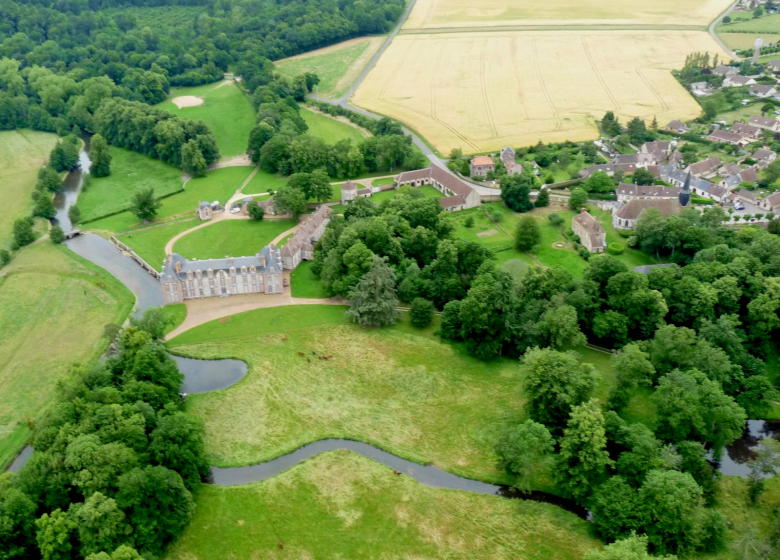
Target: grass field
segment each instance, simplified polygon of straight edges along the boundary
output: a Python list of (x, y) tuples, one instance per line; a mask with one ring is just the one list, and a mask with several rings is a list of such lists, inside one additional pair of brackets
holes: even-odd
[(404, 31), (421, 29), (502, 27), (521, 26), (525, 27), (542, 26), (598, 25), (621, 26), (633, 25), (644, 26), (706, 26), (731, 4), (731, 0), (657, 0), (645, 3), (631, 2), (629, 6), (622, 2), (600, 2), (596, 0), (556, 0), (544, 3), (519, 1), (483, 0), (476, 4), (467, 0), (418, 0), (404, 26)]
[(329, 144), (334, 144), (343, 139), (347, 139), (352, 141), (353, 145), (357, 145), (365, 138), (358, 129), (354, 127), (323, 114), (316, 113), (307, 109), (301, 108), (300, 112), (301, 116), (305, 121), (309, 127), (308, 134), (317, 137)]
[(185, 321), (187, 314), (187, 309), (186, 304), (182, 303), (178, 304), (170, 304), (166, 305), (161, 308), (165, 317), (166, 317), (169, 322), (165, 330), (166, 334), (171, 332)]
[(733, 12), (728, 15), (732, 18), (732, 23), (726, 24), (720, 23), (716, 28), (716, 32), (722, 36), (732, 32), (747, 32), (745, 31), (760, 33), (780, 33), (780, 14), (768, 15), (758, 18), (753, 18), (752, 12)]
[[(697, 117), (701, 111), (700, 106), (671, 75), (670, 70), (682, 67), (686, 55), (694, 50), (725, 55), (708, 33), (693, 31), (582, 31), (478, 32), (398, 35), (358, 89), (353, 101), (359, 106), (400, 120), (419, 132), (441, 152), (446, 153), (453, 148), (461, 148), (466, 154), (495, 150), (507, 145), (520, 146), (543, 142), (578, 141), (598, 138), (594, 120), (613, 110), (623, 123), (636, 116), (651, 121), (655, 116), (659, 122)], [(423, 51), (427, 56), (413, 56)]]
[(177, 191), (182, 187), (182, 172), (170, 165), (129, 150), (109, 146), (112, 157), (111, 166), (111, 175), (103, 178), (93, 178), (88, 188), (80, 191), (77, 204), (81, 212), (82, 222), (94, 219), (115, 212), (127, 209), (135, 192), (142, 188), (152, 187), (157, 197)]
[(29, 213), (34, 205), (31, 197), (37, 178), (38, 171), (45, 163), (57, 140), (57, 135), (24, 129), (10, 131), (0, 131), (0, 198), (3, 202), (3, 212), (0, 218), (0, 248), (9, 248), (13, 221)]
[[(718, 114), (716, 118), (717, 121), (724, 121), (730, 125), (737, 121), (742, 121), (746, 122), (753, 116), (760, 116), (762, 115), (761, 111), (762, 103), (753, 103), (751, 104), (736, 110)], [(719, 154), (720, 157), (723, 157)]]
[[(246, 152), (249, 134), (255, 123), (255, 114), (248, 96), (242, 92), (239, 86), (231, 82), (222, 82), (190, 88), (173, 88), (167, 100), (157, 107), (180, 116), (194, 120), (201, 120), (207, 124), (214, 134), (222, 158), (240, 155)], [(195, 96), (203, 99), (203, 104), (194, 107), (178, 108), (171, 100), (180, 96)]]
[(24, 248), (3, 271), (7, 276), (0, 278), (0, 472), (19, 450), (29, 434), (28, 421), (34, 421), (52, 401), (56, 381), (73, 362), (87, 363), (97, 358), (105, 349), (107, 342), (102, 336), (104, 324), (112, 323), (121, 324), (132, 309), (135, 298), (121, 283), (108, 273), (69, 251), (66, 247), (43, 242)]
[(324, 288), (320, 279), (311, 272), (311, 261), (303, 261), (292, 271), (290, 280), (292, 296), (298, 298), (328, 298), (328, 293)]
[(264, 170), (260, 169), (243, 189), (242, 192), (249, 194), (263, 193), (271, 191), (275, 191), (286, 184), (288, 178), (279, 177)]
[(754, 47), (755, 41), (758, 37), (764, 39), (764, 44), (773, 43), (780, 41), (780, 34), (756, 33), (730, 33), (721, 31), (718, 34), (722, 41), (731, 49), (750, 49)]
[(280, 221), (228, 220), (197, 230), (180, 239), (174, 246), (175, 252), (189, 259), (196, 258), (200, 260), (216, 258), (222, 258), (226, 256), (251, 256), (257, 253), (277, 236), (295, 226), (295, 222), (291, 220)]
[[(206, 358), (231, 357), (246, 360), (251, 370), (244, 380), (227, 390), (188, 398), (188, 409), (206, 421), (206, 448), (211, 464), (226, 466), (253, 464), (289, 452), (308, 442), (329, 437), (344, 437), (374, 443), (396, 454), (423, 463), (430, 462), (452, 472), (485, 480), (506, 481), (506, 475), (497, 468), (493, 446), (505, 428), (523, 419), (522, 374), (517, 360), (499, 359), (485, 363), (467, 355), (458, 345), (443, 344), (433, 333), (436, 324), (424, 330), (412, 328), (407, 319), (390, 329), (366, 330), (347, 322), (342, 306), (307, 306), (258, 310), (232, 316), (229, 324), (214, 322), (189, 330), (170, 342), (177, 354)], [(307, 361), (296, 353), (313, 351), (333, 355), (331, 361)], [(611, 368), (600, 354), (595, 357), (608, 380), (612, 378)], [(584, 359), (592, 362), (594, 351), (584, 350)], [(606, 386), (597, 393), (600, 398), (606, 397)], [(229, 428), (241, 424), (241, 431)], [(549, 489), (549, 482), (539, 484)]]
[[(587, 551), (602, 545), (591, 536), (590, 524), (552, 505), (426, 487), (405, 476), (395, 476), (392, 470), (368, 459), (347, 451), (335, 451), (317, 456), (267, 481), (228, 488), (205, 485), (198, 490), (196, 515), (182, 536), (169, 549), (167, 560), (276, 558), (373, 560), (381, 559), (518, 560), (580, 560)], [(284, 551), (279, 550), (278, 541), (284, 542)]]
[[(398, 194), (399, 190), (395, 189), (394, 190), (390, 190), (373, 194), (371, 200), (377, 204), (381, 204), (385, 200), (393, 199)], [(427, 198), (434, 198), (439, 199), (444, 197), (444, 195), (434, 188), (427, 185), (416, 187), (414, 190), (423, 194)]]
[(158, 270), (162, 270), (162, 264), (165, 257), (165, 245), (171, 238), (180, 233), (196, 226), (200, 223), (196, 218), (185, 221), (132, 233), (118, 237), (119, 240), (132, 248), (141, 257)]
[(380, 47), (384, 40), (384, 36), (358, 38), (275, 62), (276, 67), (281, 74), (291, 77), (308, 72), (317, 73), (321, 80), (317, 90), (322, 98), (338, 98), (345, 94)]

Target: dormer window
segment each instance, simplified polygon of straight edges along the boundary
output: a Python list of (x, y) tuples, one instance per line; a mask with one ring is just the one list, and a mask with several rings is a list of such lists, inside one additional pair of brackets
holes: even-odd
[(241, 267), (241, 272), (244, 274), (246, 274), (247, 270), (248, 269), (244, 266)]
[(208, 275), (209, 277), (213, 277), (213, 271), (212, 269), (208, 269)]
[(230, 269), (230, 273), (231, 275), (235, 274), (236, 270), (235, 271), (235, 267), (231, 267)]
[(202, 276), (202, 274), (200, 270), (197, 270), (196, 272), (196, 276), (197, 278), (201, 278)]
[(253, 266), (250, 267), (250, 272), (253, 273), (257, 272), (256, 271), (256, 268)]
[(190, 279), (193, 277), (192, 273), (193, 272), (189, 271), (187, 273), (187, 278)]

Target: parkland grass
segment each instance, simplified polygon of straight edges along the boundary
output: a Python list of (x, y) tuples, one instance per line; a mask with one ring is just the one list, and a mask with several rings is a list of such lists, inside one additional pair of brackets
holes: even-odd
[(325, 115), (302, 108), (300, 110), (301, 116), (309, 127), (308, 134), (316, 137), (329, 144), (334, 144), (339, 141), (345, 139), (351, 140), (354, 146), (359, 144), (364, 138), (360, 131), (355, 127)]
[(119, 281), (102, 269), (74, 254), (64, 246), (57, 246), (44, 242), (23, 248), (3, 271), (6, 275), (0, 281), (0, 472), (10, 462), (29, 436), (28, 422), (32, 422), (53, 402), (56, 380), (75, 362), (88, 363), (96, 359), (106, 348), (107, 340), (102, 337), (104, 325), (111, 323), (121, 324), (132, 309), (135, 298)]
[[(254, 110), (247, 94), (241, 91), (240, 85), (230, 81), (189, 88), (173, 88), (165, 102), (161, 103), (158, 107), (176, 115), (194, 120), (202, 120), (213, 132), (222, 158), (240, 155), (246, 153), (249, 134), (255, 123)], [(200, 106), (179, 108), (170, 100), (182, 96), (195, 96), (204, 99)]]
[[(433, 334), (437, 324), (423, 330), (412, 327), (406, 318), (395, 327), (368, 331), (347, 322), (342, 306), (297, 306), (257, 310), (232, 316), (230, 323), (211, 322), (186, 332), (169, 343), (175, 353), (200, 358), (239, 358), (250, 364), (248, 377), (227, 390), (190, 397), (187, 408), (206, 422), (206, 451), (212, 465), (235, 466), (257, 463), (287, 453), (307, 443), (329, 437), (340, 437), (369, 442), (400, 456), (422, 463), (431, 463), (457, 474), (489, 481), (508, 482), (507, 474), (496, 466), (495, 443), (507, 428), (524, 420), (521, 367), (517, 360), (501, 358), (486, 363), (469, 356), (459, 344), (444, 343)], [(598, 356), (598, 368), (608, 380), (613, 376), (609, 362)], [(331, 360), (317, 360), (312, 352), (333, 356)], [(606, 398), (607, 388), (595, 393), (602, 401)], [(547, 481), (541, 484), (545, 489), (554, 490)], [(230, 428), (241, 424), (241, 431)]]
[(169, 304), (165, 305), (161, 308), (164, 315), (168, 322), (165, 330), (165, 334), (170, 333), (183, 323), (187, 315), (187, 309), (186, 304), (182, 303), (177, 304)]
[(726, 24), (721, 23), (716, 27), (716, 31), (722, 37), (726, 36), (730, 33), (743, 32), (750, 32), (768, 34), (774, 33), (779, 35), (780, 31), (780, 14), (768, 15), (758, 18), (752, 17), (752, 13), (730, 13), (729, 15), (732, 19), (732, 23)]
[[(727, 56), (706, 31), (659, 30), (654, 32), (634, 30), (579, 30), (541, 31), (461, 32), (406, 34), (397, 36), (356, 91), (353, 101), (356, 105), (399, 120), (418, 131), (443, 154), (460, 147), (466, 154), (494, 151), (506, 146), (520, 146), (553, 142), (593, 140), (599, 136), (594, 121), (613, 110), (623, 123), (635, 117), (666, 123), (672, 119), (688, 120), (700, 116), (701, 107), (672, 76), (671, 69), (682, 68), (687, 54), (694, 51), (717, 53), (721, 60)], [(533, 9), (548, 10), (549, 4), (523, 3)], [(464, 67), (472, 74), (471, 79), (463, 80)], [(422, 10), (423, 4), (417, 4), (412, 12)]]
[(110, 146), (109, 148), (112, 158), (110, 176), (101, 178), (92, 178), (89, 187), (80, 191), (77, 204), (81, 212), (82, 223), (113, 213), (128, 209), (135, 191), (151, 187), (157, 197), (171, 194), (182, 188), (182, 172), (174, 167), (163, 162), (132, 151)]
[(196, 218), (170, 224), (130, 233), (118, 237), (119, 240), (130, 247), (149, 264), (158, 270), (162, 270), (162, 264), (165, 258), (165, 246), (170, 239), (176, 235), (194, 227), (200, 223)]
[(385, 40), (383, 36), (355, 38), (354, 39), (275, 62), (277, 70), (290, 78), (308, 72), (316, 73), (320, 78), (317, 91), (320, 97), (334, 99), (343, 96), (355, 81)]
[(260, 251), (276, 237), (280, 234), (294, 227), (297, 223), (291, 220), (277, 221), (265, 220), (261, 221), (249, 220), (227, 220), (209, 226), (193, 232), (181, 238), (174, 246), (175, 252), (189, 259), (196, 258), (200, 260), (220, 258), (227, 256), (252, 256)]
[(25, 129), (9, 131), (0, 131), (0, 198), (3, 202), (3, 211), (0, 220), (0, 248), (9, 248), (13, 222), (17, 219), (29, 214), (34, 204), (31, 197), (37, 178), (38, 170), (47, 162), (50, 151), (56, 143), (57, 135)]
[(351, 452), (341, 450), (326, 453), (310, 459), (267, 481), (232, 487), (201, 486), (196, 495), (197, 506), (195, 516), (183, 534), (169, 549), (167, 560), (255, 558), (348, 558), (352, 560), (387, 558), (473, 560), (580, 560), (587, 551), (602, 546), (592, 535), (587, 522), (553, 505), (427, 487), (406, 476), (396, 476), (391, 469)]
[(292, 297), (299, 298), (327, 298), (329, 294), (323, 285), (319, 277), (315, 276), (311, 270), (311, 261), (303, 261), (292, 271), (290, 280)]
[(287, 177), (280, 177), (270, 173), (260, 168), (257, 173), (252, 178), (248, 184), (242, 189), (243, 193), (251, 194), (264, 193), (278, 190), (281, 187), (285, 185), (287, 181)]

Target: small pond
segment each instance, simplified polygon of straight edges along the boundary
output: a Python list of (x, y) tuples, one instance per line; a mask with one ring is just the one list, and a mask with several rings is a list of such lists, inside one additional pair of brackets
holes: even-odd
[(761, 440), (769, 436), (780, 441), (780, 421), (772, 420), (748, 420), (742, 437), (726, 448), (720, 461), (714, 463), (718, 471), (726, 475), (745, 477), (749, 475), (750, 469), (747, 463), (756, 457), (756, 447)]
[(170, 355), (178, 364), (179, 370), (186, 376), (180, 391), (185, 394), (204, 393), (226, 388), (235, 384), (245, 377), (248, 371), (247, 363), (233, 359), (211, 360), (202, 360)]

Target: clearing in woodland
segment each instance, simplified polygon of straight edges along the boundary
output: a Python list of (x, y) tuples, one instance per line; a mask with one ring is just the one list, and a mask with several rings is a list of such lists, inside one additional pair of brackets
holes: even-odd
[(384, 36), (357, 38), (275, 62), (276, 67), (281, 74), (291, 77), (308, 72), (316, 73), (321, 79), (318, 89), (320, 97), (328, 99), (338, 98), (346, 93), (385, 40)]
[(655, 27), (705, 27), (731, 4), (733, 0), (655, 0), (651, 2), (622, 1), (614, 2), (603, 2), (596, 0), (554, 0), (550, 2), (530, 2), (526, 0), (482, 0), (478, 2), (471, 0), (418, 0), (404, 27), (404, 31), (421, 29), (502, 27), (519, 26), (525, 27), (540, 26), (597, 25)]
[(527, 31), (415, 34), (398, 35), (355, 93), (354, 103), (359, 106), (398, 119), (419, 132), (443, 154), (460, 147), (466, 154), (496, 150), (507, 145), (516, 147), (544, 142), (579, 141), (598, 138), (595, 121), (611, 110), (624, 122), (638, 116), (650, 123), (655, 117), (662, 126), (672, 119), (690, 119), (700, 115), (701, 107), (672, 76), (671, 69), (681, 68), (688, 53), (696, 51), (716, 53), (722, 61), (728, 59), (709, 34), (702, 31)]

